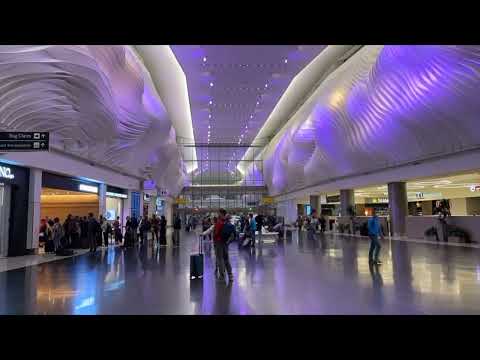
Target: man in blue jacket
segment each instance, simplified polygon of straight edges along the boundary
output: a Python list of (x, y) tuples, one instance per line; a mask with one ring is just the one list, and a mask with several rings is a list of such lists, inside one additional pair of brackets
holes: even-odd
[(254, 218), (252, 213), (249, 214), (250, 221), (251, 239), (251, 247), (254, 248), (255, 248), (255, 244), (256, 240), (255, 237), (257, 228), (257, 224), (255, 218)]
[(379, 259), (379, 254), (381, 246), (379, 239), (380, 235), (383, 239), (383, 235), (379, 219), (376, 213), (375, 209), (373, 209), (372, 217), (368, 221), (368, 230), (369, 236), (371, 240), (369, 252), (369, 263), (380, 265), (383, 263)]

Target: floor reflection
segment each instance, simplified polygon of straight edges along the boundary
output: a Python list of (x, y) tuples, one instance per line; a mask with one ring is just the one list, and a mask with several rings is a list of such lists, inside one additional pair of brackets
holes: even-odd
[[(381, 255), (383, 266), (371, 266), (368, 261), (369, 239), (334, 235), (317, 234), (314, 238), (308, 238), (305, 232), (291, 231), (284, 239), (259, 243), (255, 249), (243, 248), (234, 243), (229, 247), (235, 280), (232, 285), (215, 281), (214, 275), (215, 261), (213, 251), (205, 251), (205, 269), (204, 280), (189, 281), (189, 258), (197, 240), (194, 234), (182, 234), (181, 247), (155, 247), (150, 244), (128, 249), (112, 247), (90, 254), (0, 273), (0, 314), (272, 314), (455, 314), (480, 313), (480, 249), (442, 246), (402, 241), (383, 240)], [(205, 243), (205, 250), (212, 244)]]

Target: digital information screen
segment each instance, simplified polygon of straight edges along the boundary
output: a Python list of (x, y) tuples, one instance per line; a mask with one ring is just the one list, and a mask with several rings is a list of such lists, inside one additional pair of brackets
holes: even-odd
[(0, 152), (39, 151), (49, 151), (49, 132), (0, 132)]

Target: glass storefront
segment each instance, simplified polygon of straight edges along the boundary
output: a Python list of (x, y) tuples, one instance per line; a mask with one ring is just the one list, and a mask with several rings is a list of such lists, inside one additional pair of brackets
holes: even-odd
[(105, 217), (110, 221), (114, 221), (118, 215), (121, 219), (122, 218), (123, 208), (123, 199), (119, 198), (111, 197), (106, 197), (106, 212)]

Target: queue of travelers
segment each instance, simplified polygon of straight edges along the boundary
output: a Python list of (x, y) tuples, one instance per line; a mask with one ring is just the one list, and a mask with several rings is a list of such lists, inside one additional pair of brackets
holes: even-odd
[[(167, 245), (167, 222), (165, 216), (158, 217), (155, 213), (151, 218), (145, 217), (136, 218), (136, 217), (127, 216), (124, 228), (118, 215), (114, 221), (109, 221), (102, 215), (96, 218), (93, 213), (89, 213), (88, 216), (73, 216), (70, 213), (62, 224), (58, 217), (51, 219), (48, 216), (40, 220), (39, 237), (39, 241), (40, 247), (43, 247), (46, 253), (53, 253), (60, 249), (70, 249), (89, 248), (90, 252), (95, 252), (98, 247), (107, 247), (111, 244), (126, 247), (131, 247), (138, 243), (146, 243), (150, 231), (152, 234), (152, 244), (158, 247)], [(174, 230), (173, 245), (179, 247), (181, 222), (177, 214), (174, 223)]]

